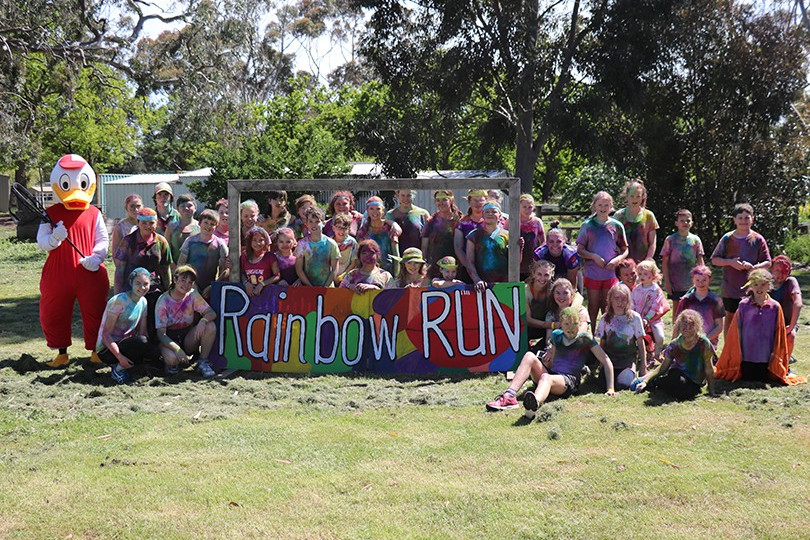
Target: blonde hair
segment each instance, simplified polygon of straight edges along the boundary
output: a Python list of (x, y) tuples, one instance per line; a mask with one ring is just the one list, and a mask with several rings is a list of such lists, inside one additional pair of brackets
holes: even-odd
[(747, 282), (745, 286), (746, 288), (757, 283), (765, 282), (769, 283), (772, 289), (773, 283), (773, 277), (771, 273), (767, 270), (763, 269), (754, 269), (748, 274), (748, 278)]
[(596, 213), (595, 209), (595, 205), (597, 201), (602, 200), (609, 200), (612, 210), (614, 206), (614, 201), (612, 196), (608, 192), (604, 191), (599, 191), (594, 195), (591, 206), (591, 212), (595, 214)]
[(705, 336), (705, 332), (703, 326), (703, 319), (697, 311), (690, 309), (686, 309), (681, 311), (677, 318), (673, 327), (673, 335), (677, 336), (681, 334), (682, 328), (687, 325), (691, 325), (696, 329), (699, 336)]
[(662, 280), (662, 276), (661, 272), (655, 263), (651, 260), (645, 260), (638, 263), (636, 267), (638, 273), (642, 270), (650, 272), (652, 279), (653, 283), (660, 283)]
[(628, 300), (623, 314), (629, 317), (633, 309), (632, 293), (626, 285), (622, 283), (618, 283), (609, 289), (607, 296), (607, 307), (604, 314), (604, 318), (607, 323), (610, 323), (613, 317), (620, 314), (613, 312), (613, 299), (618, 296), (623, 296)]
[(580, 318), (579, 310), (572, 306), (563, 309), (559, 316), (559, 321), (561, 322), (565, 319), (575, 319), (579, 324)]

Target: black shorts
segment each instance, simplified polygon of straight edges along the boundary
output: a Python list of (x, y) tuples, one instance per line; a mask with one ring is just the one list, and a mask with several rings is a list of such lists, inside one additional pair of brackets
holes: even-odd
[(651, 380), (647, 387), (650, 392), (662, 391), (680, 401), (689, 400), (693, 399), (701, 393), (702, 387), (693, 381), (684, 373), (677, 368), (671, 367), (667, 373)]
[(769, 363), (765, 362), (759, 363), (741, 361), (741, 379), (748, 381), (768, 382), (770, 378), (768, 367)]
[(738, 309), (739, 303), (741, 302), (741, 298), (731, 298), (723, 297), (722, 299), (724, 308), (726, 312), (732, 313), (736, 313)]
[(687, 291), (673, 291), (672, 293), (668, 294), (668, 298), (669, 300), (678, 301), (685, 295)]
[(568, 397), (572, 394), (577, 392), (580, 384), (580, 377), (568, 374), (560, 373), (550, 370), (548, 374), (554, 375), (558, 375), (564, 378), (566, 388), (565, 392), (557, 397), (564, 398)]
[(186, 337), (190, 332), (193, 328), (193, 326), (189, 326), (178, 329), (167, 329), (166, 334), (170, 339), (176, 343), (182, 348), (184, 348), (184, 342)]

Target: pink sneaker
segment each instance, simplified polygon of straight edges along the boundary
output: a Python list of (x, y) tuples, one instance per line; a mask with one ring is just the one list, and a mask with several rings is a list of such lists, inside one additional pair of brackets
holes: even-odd
[(514, 409), (518, 407), (518, 403), (516, 397), (513, 395), (501, 394), (496, 400), (491, 402), (486, 405), (487, 411), (493, 411)]

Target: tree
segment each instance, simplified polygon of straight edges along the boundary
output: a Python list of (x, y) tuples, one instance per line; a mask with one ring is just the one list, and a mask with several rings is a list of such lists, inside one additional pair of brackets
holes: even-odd
[(615, 141), (603, 157), (628, 175), (640, 174), (647, 180), (651, 205), (659, 216), (667, 216), (680, 207), (691, 208), (707, 246), (730, 226), (727, 217), (734, 202), (749, 201), (761, 217), (756, 227), (772, 241), (781, 243), (799, 205), (808, 196), (808, 156), (805, 129), (791, 104), (802, 96), (807, 74), (807, 32), (784, 11), (757, 12), (744, 3), (712, 1), (659, 1), (640, 2), (622, 1), (613, 3), (597, 36), (598, 46), (589, 71), (594, 74), (596, 90), (622, 114), (623, 122), (613, 122), (603, 133), (605, 140)]
[(524, 192), (531, 192), (537, 162), (566, 106), (572, 92), (579, 83), (576, 76), (582, 50), (602, 19), (607, 5), (606, 0), (560, 2), (556, 1), (518, 0), (483, 2), (472, 0), (428, 0), (418, 3), (393, 0), (361, 0), (361, 4), (372, 10), (369, 28), (363, 42), (363, 53), (383, 81), (396, 90), (420, 89), (423, 81), (432, 81), (431, 85), (441, 96), (449, 110), (461, 103), (468, 102), (473, 93), (485, 98), (489, 112), (504, 119), (514, 138), (515, 155), (514, 168)]

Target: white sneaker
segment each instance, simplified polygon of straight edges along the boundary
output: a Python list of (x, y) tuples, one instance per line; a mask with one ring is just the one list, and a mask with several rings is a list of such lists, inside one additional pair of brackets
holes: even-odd
[(208, 361), (203, 359), (199, 359), (197, 365), (197, 369), (204, 377), (209, 378), (214, 377), (216, 374), (212, 367), (210, 365)]

